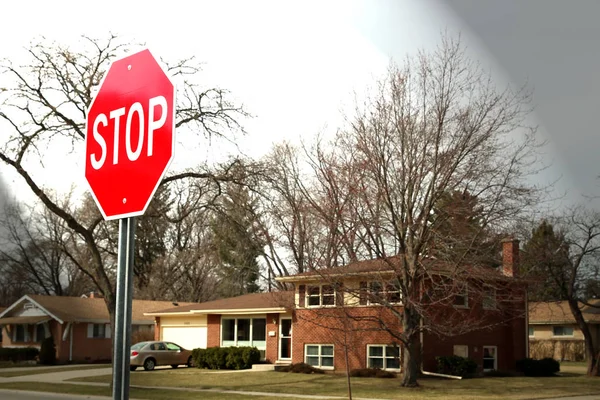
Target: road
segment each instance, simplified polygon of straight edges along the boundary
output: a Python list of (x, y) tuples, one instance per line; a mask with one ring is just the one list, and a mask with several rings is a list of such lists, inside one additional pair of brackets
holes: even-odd
[(3, 400), (73, 400), (100, 400), (113, 399), (110, 397), (97, 396), (81, 395), (73, 395), (58, 393), (46, 393), (22, 391), (17, 391), (0, 389), (0, 398)]

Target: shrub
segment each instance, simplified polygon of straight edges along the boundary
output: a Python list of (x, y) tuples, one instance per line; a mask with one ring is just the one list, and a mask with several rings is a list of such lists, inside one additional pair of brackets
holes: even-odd
[(356, 377), (373, 378), (371, 377), (380, 378), (395, 378), (396, 374), (392, 372), (383, 370), (378, 368), (364, 368), (362, 369), (355, 369), (350, 372), (350, 377)]
[(324, 374), (323, 370), (316, 368), (305, 363), (295, 363), (297, 364), (292, 364), (288, 366), (284, 366), (277, 369), (277, 371), (284, 372), (298, 373), (311, 374)]
[(522, 373), (526, 376), (537, 377), (548, 376), (552, 376), (560, 371), (560, 363), (552, 358), (547, 357), (540, 360), (530, 358), (526, 358), (516, 361), (516, 367), (517, 371)]
[(261, 358), (261, 354), (259, 350), (255, 347), (243, 347), (242, 356), (243, 361), (245, 366), (244, 368), (251, 368), (253, 364), (255, 364), (259, 363)]
[(25, 348), (0, 348), (0, 361), (8, 361), (17, 362), (35, 360), (39, 353), (39, 349), (31, 347)]
[(52, 365), (56, 364), (56, 349), (54, 341), (52, 336), (46, 338), (42, 341), (40, 350), (39, 355), (40, 364), (47, 365)]
[(437, 368), (437, 372), (444, 374), (457, 376), (466, 377), (473, 375), (477, 370), (477, 363), (471, 359), (454, 355), (452, 356), (446, 356), (436, 357)]
[(193, 349), (192, 354), (196, 367), (200, 368), (215, 369), (247, 369), (260, 361), (260, 351), (255, 347), (213, 347), (205, 349)]

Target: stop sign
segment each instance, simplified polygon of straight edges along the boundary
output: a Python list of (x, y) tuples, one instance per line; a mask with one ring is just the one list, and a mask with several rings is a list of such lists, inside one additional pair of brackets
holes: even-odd
[(97, 205), (106, 220), (136, 216), (144, 213), (166, 170), (174, 155), (175, 94), (174, 85), (148, 49), (117, 60), (113, 61), (102, 81), (98, 92), (88, 110), (86, 124), (86, 151), (85, 176)]

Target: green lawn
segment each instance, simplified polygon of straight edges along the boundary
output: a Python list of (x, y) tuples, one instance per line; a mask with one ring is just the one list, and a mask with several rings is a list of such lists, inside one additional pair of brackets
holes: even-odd
[[(197, 392), (174, 392), (170, 390), (142, 389), (131, 388), (130, 393), (130, 399), (165, 400), (179, 399), (184, 400), (200, 399), (205, 400), (274, 400), (273, 396), (249, 396), (229, 393)], [(87, 386), (67, 384), (36, 383), (35, 385), (23, 381), (18, 383), (0, 383), (0, 389), (9, 389), (33, 391), (72, 394), (103, 396), (111, 396), (111, 390), (107, 387)], [(285, 400), (300, 400), (300, 398), (287, 398)]]
[[(600, 393), (600, 379), (586, 377), (576, 372), (564, 377), (538, 378), (517, 377), (507, 378), (482, 378), (462, 380), (424, 379), (420, 380), (421, 387), (416, 389), (405, 389), (400, 387), (400, 379), (352, 378), (353, 396), (386, 399), (427, 399), (432, 398), (454, 400), (485, 399), (530, 399), (594, 393)], [(235, 390), (258, 392), (343, 396), (347, 394), (345, 376), (335, 374), (310, 375), (273, 372), (240, 372), (223, 374), (217, 373), (206, 373), (201, 370), (189, 369), (141, 371), (131, 373), (131, 384), (143, 386)], [(79, 381), (110, 383), (112, 377), (106, 376), (76, 379)]]
[[(51, 368), (42, 368), (44, 367), (36, 368), (26, 369), (15, 371), (0, 371), (0, 377), (13, 377), (31, 375), (50, 373), (77, 370), (91, 369), (106, 368), (110, 367), (109, 363), (104, 365), (84, 365), (70, 366)], [(29, 367), (35, 367), (34, 365)]]

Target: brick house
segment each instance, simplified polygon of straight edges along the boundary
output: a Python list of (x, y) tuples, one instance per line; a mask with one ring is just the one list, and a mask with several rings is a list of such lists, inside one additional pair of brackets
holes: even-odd
[[(530, 352), (530, 356), (534, 358), (550, 357), (560, 361), (583, 361), (585, 357), (585, 347), (583, 334), (579, 328), (571, 312), (567, 301), (558, 301), (554, 302), (529, 302), (529, 308), (528, 331)], [(589, 325), (594, 345), (600, 343), (600, 308), (594, 307), (579, 303), (584, 319)], [(589, 300), (593, 303), (600, 305), (600, 300)]]
[[(0, 313), (0, 328), (2, 332), (2, 347), (39, 347), (43, 339), (51, 335), (55, 340), (58, 363), (80, 362), (110, 361), (112, 357), (112, 345), (108, 311), (104, 299), (92, 296), (78, 297), (31, 295), (25, 295)], [(172, 307), (173, 302), (159, 301), (133, 300), (132, 311), (132, 332), (154, 331), (154, 319), (144, 316), (145, 312)]]
[[(387, 331), (380, 329), (381, 322), (385, 321), (388, 329), (402, 331), (400, 320), (386, 307), (370, 303), (368, 296), (361, 296), (364, 291), (375, 290), (383, 293), (389, 301), (398, 303), (397, 310), (401, 310), (402, 304), (399, 290), (376, 281), (385, 274), (386, 263), (381, 260), (368, 260), (333, 269), (277, 278), (282, 282), (292, 284), (296, 288), (291, 292), (281, 292), (252, 294), (146, 314), (156, 318), (155, 340), (189, 341), (189, 348), (200, 347), (253, 345), (258, 347), (266, 361), (273, 363), (292, 363), (305, 362), (323, 369), (346, 370), (346, 353), (343, 348), (348, 348), (348, 365), (350, 369), (369, 367), (378, 367), (390, 370), (400, 370), (402, 358), (400, 342)], [(470, 296), (467, 287), (457, 295), (451, 310), (443, 309), (437, 314), (439, 318), (446, 318), (453, 313), (459, 318), (475, 318), (487, 320), (487, 328), (448, 337), (423, 332), (420, 337), (422, 348), (421, 362), (424, 370), (435, 371), (435, 357), (456, 354), (474, 359), (483, 370), (513, 370), (516, 360), (527, 357), (526, 286), (512, 275), (518, 261), (518, 241), (510, 240), (503, 243), (503, 266), (497, 270), (485, 269), (486, 279), (502, 281), (505, 292), (493, 290), (483, 299)], [(514, 313), (508, 318), (497, 309), (496, 303), (509, 298)], [(334, 274), (341, 278), (331, 280)], [(477, 268), (469, 272), (476, 275)], [(438, 274), (444, 274), (442, 267)]]

